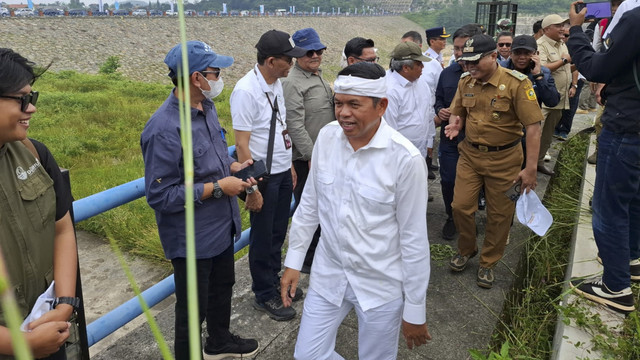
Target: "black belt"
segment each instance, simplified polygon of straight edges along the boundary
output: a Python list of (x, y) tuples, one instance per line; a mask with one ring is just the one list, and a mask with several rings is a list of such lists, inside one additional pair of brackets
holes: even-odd
[(499, 146), (489, 146), (481, 144), (477, 144), (469, 142), (468, 143), (475, 148), (483, 152), (490, 152), (499, 151), (511, 148), (517, 145), (517, 144), (521, 143), (521, 139), (518, 139), (511, 143), (505, 145)]

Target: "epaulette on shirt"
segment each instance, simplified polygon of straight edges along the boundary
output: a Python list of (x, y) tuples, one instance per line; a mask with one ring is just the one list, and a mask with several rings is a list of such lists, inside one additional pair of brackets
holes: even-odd
[(508, 73), (513, 76), (519, 80), (522, 81), (527, 78), (527, 76), (516, 70), (512, 70)]
[(468, 72), (464, 72), (460, 77), (460, 79), (464, 78), (469, 75), (471, 74)]

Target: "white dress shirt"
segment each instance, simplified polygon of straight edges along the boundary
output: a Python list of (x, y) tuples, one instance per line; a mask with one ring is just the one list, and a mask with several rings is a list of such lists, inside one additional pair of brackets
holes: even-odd
[(430, 57), (430, 58), (435, 60), (439, 63), (442, 68), (443, 65), (443, 57), (441, 53), (440, 54), (435, 51), (431, 48), (429, 47), (423, 54), (426, 56)]
[(301, 269), (307, 250), (318, 225), (323, 229), (316, 251), (310, 279), (310, 287), (331, 303), (340, 306), (344, 298), (347, 285), (351, 286), (363, 311), (381, 306), (404, 296), (403, 320), (415, 324), (426, 323), (426, 294), (430, 273), (430, 258), (426, 219), (427, 197), (427, 174), (426, 163), (418, 150), (403, 136), (391, 127), (382, 119), (377, 132), (368, 144), (354, 152), (337, 121), (328, 124), (321, 130), (314, 148), (310, 173), (303, 193), (301, 202), (294, 215), (289, 235), (289, 246), (284, 266), (297, 270)]
[(292, 161), (292, 148), (286, 149), (282, 133), (286, 128), (286, 110), (282, 86), (279, 78), (271, 85), (267, 84), (257, 65), (237, 82), (230, 97), (230, 108), (234, 130), (251, 132), (249, 147), (253, 160), (262, 160), (266, 162), (268, 146), (269, 133), (272, 115), (272, 108), (269, 101), (273, 103), (276, 96), (278, 101), (279, 113), (274, 138), (274, 146), (271, 171), (272, 174), (278, 174), (290, 170)]
[(387, 96), (389, 104), (384, 115), (385, 119), (390, 126), (398, 131), (408, 139), (421, 153), (424, 158), (427, 154), (427, 146), (428, 138), (432, 140), (435, 135), (435, 125), (433, 121), (433, 99), (430, 88), (426, 81), (418, 80), (411, 82), (395, 71), (388, 71), (387, 78)]

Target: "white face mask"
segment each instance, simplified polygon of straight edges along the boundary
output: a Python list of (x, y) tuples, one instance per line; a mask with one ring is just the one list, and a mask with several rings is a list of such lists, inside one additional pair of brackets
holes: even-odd
[(212, 99), (218, 96), (222, 91), (224, 87), (224, 83), (222, 78), (220, 76), (219, 78), (216, 82), (216, 80), (210, 80), (206, 79), (210, 87), (210, 90), (207, 90), (201, 89), (202, 93), (206, 98), (211, 99)]

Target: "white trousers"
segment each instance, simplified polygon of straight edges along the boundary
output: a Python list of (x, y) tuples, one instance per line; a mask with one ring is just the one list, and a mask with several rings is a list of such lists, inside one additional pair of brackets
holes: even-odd
[(345, 297), (340, 307), (329, 302), (312, 289), (309, 290), (305, 298), (300, 328), (295, 348), (294, 359), (299, 360), (345, 360), (335, 350), (336, 335), (340, 325), (351, 309), (355, 309), (358, 320), (358, 352), (360, 360), (393, 360), (397, 358), (399, 335), (402, 317), (403, 302), (401, 298), (365, 312), (361, 308), (350, 285), (348, 285), (345, 293)]

